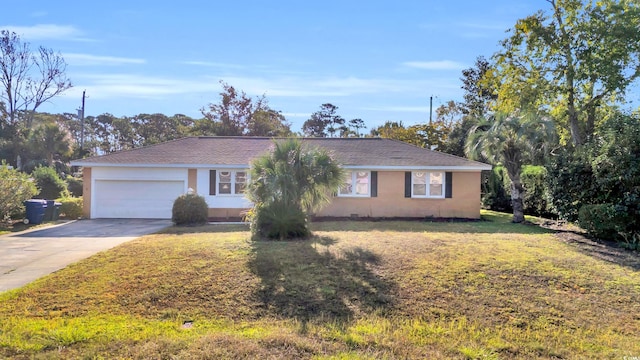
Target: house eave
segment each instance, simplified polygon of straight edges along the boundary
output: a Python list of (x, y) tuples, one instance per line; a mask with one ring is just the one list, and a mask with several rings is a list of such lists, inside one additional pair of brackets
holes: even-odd
[[(138, 168), (206, 168), (229, 169), (236, 169), (249, 168), (249, 164), (161, 164), (139, 163), (111, 163), (95, 162), (71, 161), (71, 166), (94, 167), (115, 167)], [(344, 169), (384, 171), (400, 171), (423, 170), (463, 171), (474, 171), (491, 170), (493, 166), (486, 164), (479, 165), (451, 166), (445, 166), (405, 165), (344, 165)]]

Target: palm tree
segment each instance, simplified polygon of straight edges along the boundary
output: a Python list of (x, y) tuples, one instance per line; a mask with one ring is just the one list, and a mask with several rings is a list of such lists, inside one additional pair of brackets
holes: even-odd
[(522, 185), (520, 178), (521, 169), (524, 164), (531, 163), (535, 157), (539, 157), (540, 153), (546, 151), (547, 146), (556, 135), (552, 121), (536, 114), (518, 114), (510, 115), (499, 113), (488, 119), (481, 119), (475, 126), (470, 129), (465, 148), (465, 153), (472, 159), (483, 158), (494, 164), (502, 164), (506, 169), (511, 182), (511, 195), (513, 210), (513, 222), (519, 223), (524, 221), (523, 204), (523, 198), (525, 190)]
[(246, 196), (254, 203), (254, 208), (248, 213), (254, 235), (264, 236), (277, 239), (305, 237), (310, 234), (307, 224), (309, 215), (320, 208), (323, 204), (328, 203), (331, 194), (335, 192), (343, 182), (344, 172), (338, 163), (327, 150), (305, 147), (300, 140), (294, 138), (275, 142), (270, 152), (254, 160), (251, 169), (251, 177)]

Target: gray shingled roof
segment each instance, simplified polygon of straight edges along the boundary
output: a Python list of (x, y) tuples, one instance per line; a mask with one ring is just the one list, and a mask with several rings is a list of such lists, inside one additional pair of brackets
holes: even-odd
[[(247, 165), (256, 157), (264, 153), (272, 146), (274, 139), (263, 137), (189, 137), (155, 145), (72, 161), (72, 165), (81, 166), (144, 166), (213, 165)], [(490, 169), (490, 165), (447, 154), (418, 147), (398, 141), (380, 138), (301, 138), (304, 144), (325, 148), (333, 152), (340, 162), (346, 166), (395, 167), (458, 167), (484, 169)]]

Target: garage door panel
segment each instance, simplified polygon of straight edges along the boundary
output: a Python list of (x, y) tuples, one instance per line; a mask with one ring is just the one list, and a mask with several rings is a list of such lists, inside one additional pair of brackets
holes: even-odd
[(184, 181), (155, 181), (107, 180), (95, 180), (95, 207), (94, 218), (157, 218), (166, 219), (171, 218), (171, 210), (174, 200), (184, 192)]

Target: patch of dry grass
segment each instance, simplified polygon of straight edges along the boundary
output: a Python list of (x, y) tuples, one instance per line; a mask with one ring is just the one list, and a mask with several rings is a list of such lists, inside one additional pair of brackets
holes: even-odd
[(507, 215), (487, 212), (485, 222), (330, 222), (314, 224), (314, 239), (296, 242), (251, 242), (245, 226), (211, 226), (170, 229), (164, 233), (147, 236), (84, 260), (23, 288), (0, 295), (0, 357), (29, 358), (149, 358), (204, 359), (223, 358), (246, 359), (366, 359), (439, 358), (444, 359), (617, 358), (640, 355), (640, 275), (637, 256), (610, 251), (606, 260), (573, 242), (562, 241), (552, 232), (534, 225), (511, 224)]

